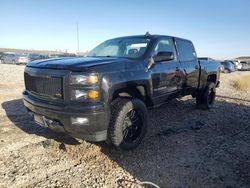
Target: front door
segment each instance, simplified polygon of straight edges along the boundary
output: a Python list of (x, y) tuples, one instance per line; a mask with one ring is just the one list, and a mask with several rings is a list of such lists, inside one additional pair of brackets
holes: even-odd
[(164, 61), (155, 63), (151, 69), (150, 68), (151, 73), (153, 89), (153, 99), (155, 104), (157, 104), (161, 103), (165, 101), (169, 95), (176, 93), (178, 90), (178, 86), (179, 80), (178, 75), (179, 67), (180, 63), (177, 60), (176, 52), (173, 40), (171, 37), (164, 37), (158, 41), (155, 47), (153, 54), (153, 56), (157, 55), (158, 52), (173, 52), (174, 54), (174, 60), (168, 61)]

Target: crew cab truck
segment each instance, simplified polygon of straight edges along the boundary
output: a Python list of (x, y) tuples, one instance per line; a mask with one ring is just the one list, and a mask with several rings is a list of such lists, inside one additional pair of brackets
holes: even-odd
[(199, 107), (203, 109), (210, 109), (214, 104), (216, 92), (216, 88), (219, 84), (220, 70), (220, 65), (215, 62), (202, 62), (198, 61), (194, 47), (191, 41), (175, 37), (159, 35), (153, 35), (148, 34), (144, 35), (123, 37), (107, 40), (95, 48), (85, 57), (58, 58), (34, 61), (27, 64), (24, 72), (25, 84), (25, 90), (23, 93), (23, 98), (24, 104), (39, 125), (58, 131), (64, 132), (74, 137), (84, 139), (90, 141), (107, 141), (112, 144), (121, 149), (128, 150), (137, 147), (141, 142), (146, 133), (148, 121), (147, 109), (155, 107), (173, 98), (187, 95), (191, 95), (196, 98), (196, 102)]

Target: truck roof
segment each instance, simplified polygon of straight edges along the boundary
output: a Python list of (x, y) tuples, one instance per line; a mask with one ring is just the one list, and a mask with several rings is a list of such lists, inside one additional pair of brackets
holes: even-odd
[(113, 39), (126, 38), (137, 38), (139, 37), (144, 38), (144, 37), (149, 38), (158, 39), (156, 38), (168, 37), (174, 38), (182, 40), (185, 40), (191, 42), (190, 40), (178, 37), (167, 35), (160, 35), (156, 34), (152, 35), (150, 34), (146, 34), (144, 35), (136, 35), (126, 36), (113, 38)]

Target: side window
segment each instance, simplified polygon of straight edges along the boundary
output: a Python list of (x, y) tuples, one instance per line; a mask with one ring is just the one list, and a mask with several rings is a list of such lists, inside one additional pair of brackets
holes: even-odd
[(157, 55), (159, 51), (160, 52), (173, 52), (174, 54), (175, 60), (176, 58), (176, 52), (173, 41), (170, 37), (169, 39), (163, 39), (159, 41), (154, 50), (154, 51), (153, 55)]
[(180, 59), (180, 61), (194, 61), (196, 58), (196, 54), (192, 43), (189, 41), (177, 39), (178, 40), (176, 40), (179, 53)]

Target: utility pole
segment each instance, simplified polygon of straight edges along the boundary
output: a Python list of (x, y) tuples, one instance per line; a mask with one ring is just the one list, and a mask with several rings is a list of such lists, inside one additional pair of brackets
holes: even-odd
[(76, 23), (77, 35), (77, 54), (79, 54), (79, 33), (78, 26), (78, 22)]

